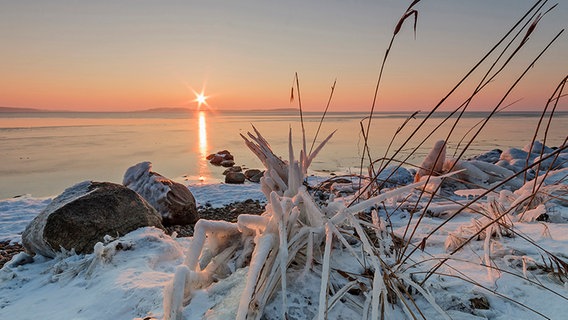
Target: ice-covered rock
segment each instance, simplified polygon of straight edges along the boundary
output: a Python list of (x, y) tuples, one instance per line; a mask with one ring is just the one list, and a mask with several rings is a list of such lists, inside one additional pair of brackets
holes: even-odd
[[(568, 166), (568, 156), (562, 153), (558, 155), (558, 157), (553, 156), (547, 157), (556, 150), (543, 145), (540, 141), (535, 141), (532, 145), (529, 143), (522, 149), (511, 148), (502, 153), (500, 159), (496, 164), (504, 168), (506, 168), (517, 173), (523, 171), (527, 166), (527, 165), (532, 167), (527, 171), (527, 180), (533, 179), (536, 175), (540, 175), (549, 170), (555, 170)], [(537, 163), (541, 158), (546, 158), (539, 165), (530, 166)], [(537, 174), (536, 170), (540, 171)]]
[(414, 181), (416, 182), (421, 181), (421, 177), (432, 175), (436, 176), (442, 173), (444, 163), (446, 159), (446, 142), (443, 140), (438, 140), (435, 144), (420, 166), (420, 168), (415, 177)]
[[(542, 158), (545, 158), (540, 164), (540, 171), (553, 170), (557, 170), (563, 168), (568, 167), (568, 157), (560, 155), (557, 158), (553, 156), (547, 158), (548, 154), (544, 154)], [(535, 158), (534, 162), (538, 162), (541, 158), (540, 156), (539, 156)], [(535, 169), (536, 171), (536, 166)]]
[(135, 191), (139, 194), (155, 208), (162, 216), (164, 225), (184, 225), (194, 223), (199, 219), (194, 196), (187, 187), (182, 184), (173, 181), (151, 170), (152, 166), (151, 162), (143, 162), (129, 168), (124, 175), (123, 185)]
[(230, 163), (232, 161), (234, 166), (234, 156), (227, 150), (224, 150), (220, 151), (216, 152), (218, 153), (207, 155), (206, 159), (210, 161), (211, 164), (216, 165), (222, 165), (228, 167), (232, 166), (231, 165), (223, 165), (223, 161), (226, 164)]
[[(509, 162), (510, 163), (516, 160), (525, 160), (526, 162), (527, 157), (529, 154), (525, 151), (520, 149), (514, 148), (509, 148), (501, 153), (500, 160), (505, 160)], [(532, 161), (537, 156), (535, 155), (531, 155), (531, 159), (528, 161)]]
[(503, 151), (499, 149), (494, 149), (490, 151), (479, 155), (474, 156), (469, 160), (474, 160), (486, 162), (494, 164), (498, 162)]
[(107, 182), (99, 182), (85, 181), (67, 189), (50, 203), (26, 228), (22, 236), (22, 242), (27, 252), (38, 254), (48, 257), (54, 257), (62, 248), (68, 251), (74, 249), (76, 253), (92, 253), (95, 243), (103, 241), (106, 234), (114, 237), (124, 235), (141, 227), (152, 226), (163, 229), (160, 217), (154, 208), (135, 192), (121, 185)]
[(381, 184), (386, 188), (394, 188), (406, 185), (413, 182), (413, 176), (410, 171), (405, 168), (394, 165), (387, 167), (381, 171), (378, 175), (377, 182), (380, 186)]
[(531, 143), (528, 143), (522, 150), (526, 152), (535, 153), (540, 154), (541, 152), (547, 154), (545, 153), (550, 153), (554, 151), (553, 149), (548, 147), (544, 145), (539, 141), (534, 141), (534, 142), (531, 147)]

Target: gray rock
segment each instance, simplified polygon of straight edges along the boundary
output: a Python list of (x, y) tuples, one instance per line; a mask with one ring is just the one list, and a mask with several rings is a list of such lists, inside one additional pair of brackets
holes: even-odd
[(380, 172), (377, 178), (377, 182), (380, 186), (381, 184), (386, 188), (394, 188), (406, 185), (413, 182), (413, 176), (406, 168), (400, 167), (395, 166), (397, 165), (392, 165), (387, 167)]
[(231, 167), (235, 165), (235, 162), (232, 160), (225, 160), (221, 161), (220, 165), (224, 167)]
[(162, 216), (164, 225), (183, 225), (195, 223), (200, 218), (197, 210), (195, 198), (188, 188), (182, 184), (173, 181), (155, 172), (151, 171), (153, 165), (149, 162), (143, 162), (129, 168), (126, 172), (123, 181), (124, 185), (138, 193), (156, 209)]
[(548, 147), (544, 145), (539, 141), (534, 141), (534, 143), (531, 149), (531, 143), (528, 143), (523, 149), (523, 151), (528, 152), (535, 153), (540, 154), (541, 152), (545, 154), (550, 153), (554, 151), (553, 149)]
[(243, 184), (245, 180), (245, 175), (241, 172), (229, 172), (225, 177), (225, 183), (234, 184)]
[[(211, 164), (216, 165), (221, 165), (225, 161), (230, 161), (234, 160), (233, 154), (232, 156), (229, 151), (225, 150), (223, 150), (214, 154), (210, 154), (205, 158), (210, 161)], [(232, 165), (225, 165), (223, 166), (229, 167), (233, 165), (234, 165), (234, 161)], [(226, 162), (226, 164), (230, 163), (231, 162)]]
[(85, 181), (67, 189), (50, 203), (26, 228), (22, 235), (22, 240), (25, 250), (31, 254), (38, 254), (48, 257), (55, 257), (56, 253), (63, 248), (68, 251), (73, 249), (80, 254), (92, 252), (95, 244), (103, 241), (106, 234), (114, 237), (124, 235), (141, 227), (152, 226), (162, 229), (161, 218), (154, 208), (135, 192), (121, 185), (112, 183)]
[(527, 152), (520, 149), (514, 148), (510, 148), (501, 153), (500, 160), (505, 160), (510, 162), (517, 159), (527, 159), (528, 154)]
[(265, 171), (261, 172), (247, 179), (250, 181), (256, 183), (260, 183), (261, 178), (264, 176), (264, 172)]
[[(541, 161), (539, 166), (540, 170), (540, 174), (549, 170), (557, 170), (566, 167), (568, 167), (568, 159), (565, 155), (561, 154), (557, 156), (549, 156), (547, 159), (548, 154), (544, 154), (542, 158), (546, 160)], [(537, 156), (534, 161), (535, 163), (541, 160), (541, 156)], [(536, 170), (537, 169), (537, 165), (536, 165), (532, 167)]]
[(477, 160), (494, 164), (498, 162), (502, 153), (502, 150), (498, 149), (494, 149), (490, 151), (470, 158), (470, 160)]
[(241, 172), (242, 170), (241, 166), (233, 166), (231, 167), (230, 167), (223, 172), (223, 175), (225, 175), (230, 172)]
[(258, 175), (262, 173), (263, 172), (257, 169), (249, 169), (244, 172), (246, 178), (250, 180), (252, 177)]

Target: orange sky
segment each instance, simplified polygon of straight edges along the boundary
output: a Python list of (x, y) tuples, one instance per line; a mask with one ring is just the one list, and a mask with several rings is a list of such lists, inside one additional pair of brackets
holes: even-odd
[[(210, 105), (217, 109), (263, 109), (290, 107), (289, 93), (295, 71), (299, 73), (303, 106), (308, 110), (323, 110), (332, 84), (337, 77), (337, 86), (331, 110), (369, 111), (379, 64), (390, 39), (394, 25), (410, 1), (285, 1), (274, 3), (247, 0), (237, 2), (124, 0), (83, 2), (57, 0), (48, 2), (30, 1), (14, 1), (3, 4), (0, 13), (0, 106), (83, 111), (118, 111), (162, 107), (195, 107), (193, 91), (204, 88)], [(432, 0), (419, 3), (418, 33), (415, 41), (410, 24), (406, 25), (396, 41), (383, 78), (377, 110), (426, 110), (432, 107), (534, 2), (527, 0), (488, 0), (468, 1)], [(565, 34), (536, 65), (507, 101), (523, 99), (512, 107), (517, 110), (538, 109), (542, 107), (558, 83), (567, 73), (568, 42)], [(477, 111), (494, 107), (506, 89), (539, 51), (568, 22), (568, 3), (561, 3), (557, 9), (545, 17), (511, 69), (498, 78), (474, 104)], [(464, 90), (448, 103), (448, 108), (454, 107), (468, 91)], [(568, 110), (567, 102), (563, 101), (559, 109)], [(473, 82), (465, 87), (472, 89)]]

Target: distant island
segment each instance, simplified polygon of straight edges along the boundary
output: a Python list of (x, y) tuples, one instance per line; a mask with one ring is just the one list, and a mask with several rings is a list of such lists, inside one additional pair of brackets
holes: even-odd
[(0, 107), (0, 113), (21, 113), (40, 112), (49, 112), (51, 111), (38, 109), (32, 108), (28, 108), (10, 107)]
[(158, 108), (153, 108), (141, 110), (128, 111), (130, 112), (134, 112), (153, 113), (178, 113), (193, 112), (194, 110), (188, 108), (178, 107), (156, 107)]
[[(184, 107), (160, 107), (128, 111), (84, 111), (62, 110), (49, 110), (33, 108), (11, 107), (0, 107), (0, 113), (182, 113), (195, 112), (196, 109)], [(296, 112), (300, 109), (294, 108), (277, 108), (273, 109), (248, 109), (244, 110), (232, 109), (217, 109), (211, 111), (220, 112)]]

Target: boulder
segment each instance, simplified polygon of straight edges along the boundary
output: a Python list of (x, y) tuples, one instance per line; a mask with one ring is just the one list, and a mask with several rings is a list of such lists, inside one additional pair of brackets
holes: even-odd
[(241, 172), (229, 172), (225, 177), (225, 183), (234, 184), (243, 184), (245, 180), (245, 175)]
[(109, 235), (115, 237), (124, 235), (141, 227), (152, 226), (163, 229), (160, 216), (153, 207), (135, 192), (121, 185), (107, 182), (99, 182), (85, 181), (69, 188), (56, 198), (35, 218), (28, 225), (22, 235), (22, 240), (25, 250), (31, 254), (38, 254), (48, 257), (55, 257), (57, 251), (74, 249), (77, 254), (91, 253), (96, 243), (104, 241), (104, 236)]
[(188, 188), (182, 184), (173, 181), (151, 170), (152, 166), (151, 162), (143, 162), (129, 168), (124, 175), (123, 185), (133, 190), (139, 194), (155, 208), (162, 216), (164, 225), (185, 225), (195, 223), (199, 218), (197, 210), (195, 198)]

